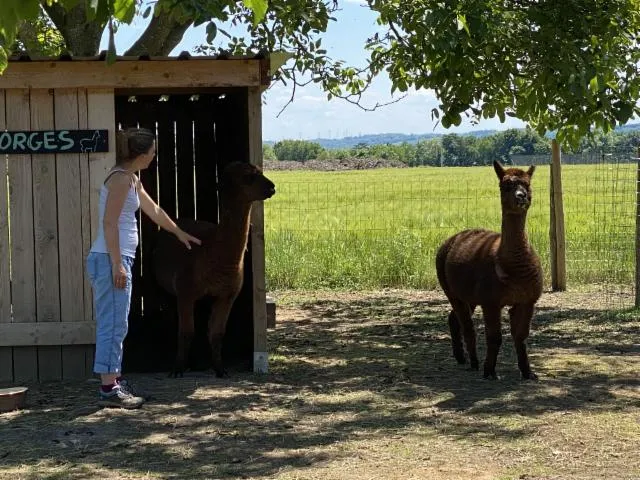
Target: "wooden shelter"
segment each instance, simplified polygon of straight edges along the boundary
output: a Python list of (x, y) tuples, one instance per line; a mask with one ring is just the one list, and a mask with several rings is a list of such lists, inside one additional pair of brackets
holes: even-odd
[[(13, 58), (0, 78), (0, 165), (7, 181), (0, 182), (0, 384), (92, 377), (95, 336), (95, 318), (91, 289), (86, 276), (85, 259), (96, 233), (98, 192), (108, 170), (115, 164), (115, 130), (135, 125), (150, 128), (157, 133), (157, 161), (140, 175), (145, 188), (171, 216), (218, 220), (217, 174), (226, 163), (235, 159), (262, 165), (261, 93), (269, 82), (269, 59), (263, 56), (235, 58), (182, 56), (176, 57), (119, 57), (113, 65), (106, 65), (104, 55), (90, 58)], [(163, 371), (170, 367), (175, 349), (177, 320), (166, 295), (158, 291), (152, 276), (149, 253), (158, 227), (140, 213), (141, 243), (134, 269), (133, 294), (124, 362), (127, 371)], [(250, 237), (245, 262), (245, 283), (231, 313), (223, 349), (225, 361), (236, 362), (260, 372), (267, 369), (263, 210), (261, 202), (253, 204)]]

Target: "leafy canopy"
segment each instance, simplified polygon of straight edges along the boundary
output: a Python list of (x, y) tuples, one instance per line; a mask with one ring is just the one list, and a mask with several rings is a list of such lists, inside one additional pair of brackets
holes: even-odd
[[(124, 23), (132, 23), (138, 7), (142, 0), (0, 0), (0, 74), (6, 68), (11, 46), (14, 45), (18, 29), (22, 21), (37, 21), (41, 11), (40, 7), (41, 3), (50, 6), (56, 3), (68, 10), (80, 3), (84, 4), (87, 14), (87, 21), (97, 23), (103, 26), (109, 23), (110, 33), (108, 59), (112, 61), (115, 54), (114, 30), (111, 21), (115, 19)], [(155, 14), (165, 14), (180, 15), (197, 25), (214, 17), (217, 9), (221, 14), (224, 6), (230, 2), (215, 0), (157, 0)], [(252, 23), (257, 24), (263, 20), (267, 10), (268, 0), (244, 0), (240, 2), (252, 13)], [(143, 14), (147, 17), (150, 12), (151, 7)]]
[[(463, 113), (474, 119), (513, 116), (527, 122), (540, 133), (556, 130), (559, 142), (565, 140), (574, 145), (595, 126), (606, 133), (640, 112), (636, 104), (640, 91), (640, 79), (638, 74), (640, 21), (640, 0), (368, 0), (369, 7), (379, 13), (379, 23), (387, 28), (386, 34), (375, 35), (368, 43), (374, 74), (386, 69), (396, 90), (405, 91), (410, 87), (433, 89), (441, 102), (442, 126), (460, 125)], [(431, 115), (439, 116), (435, 108)]]
[[(640, 77), (638, 73), (640, 25), (640, 0), (366, 0), (369, 8), (378, 14), (379, 31), (365, 43), (369, 57), (359, 69), (329, 57), (322, 45), (322, 38), (339, 7), (338, 0), (50, 0), (0, 0), (0, 74), (7, 64), (7, 56), (23, 19), (35, 21), (41, 13), (40, 6), (56, 4), (68, 10), (79, 5), (85, 7), (87, 21), (109, 27), (110, 39), (107, 60), (114, 61), (114, 23), (131, 23), (135, 15), (144, 8), (144, 16), (170, 19), (180, 39), (188, 24), (206, 24), (207, 40), (197, 49), (197, 53), (213, 53), (215, 39), (225, 36), (227, 44), (216, 48), (234, 54), (246, 54), (264, 50), (271, 52), (274, 65), (293, 57), (292, 62), (274, 72), (274, 79), (293, 84), (292, 100), (297, 86), (316, 82), (327, 92), (328, 98), (340, 97), (358, 105), (374, 77), (385, 71), (390, 77), (393, 90), (405, 92), (411, 87), (434, 90), (439, 100), (442, 126), (460, 125), (464, 114), (476, 121), (485, 118), (514, 116), (534, 127), (539, 134), (554, 130), (560, 142), (576, 147), (584, 136), (591, 137), (595, 131), (608, 132), (640, 113), (636, 104), (640, 91)], [(240, 36), (233, 36), (220, 27), (229, 24), (246, 32)], [(439, 119), (439, 109), (433, 109), (432, 115)]]

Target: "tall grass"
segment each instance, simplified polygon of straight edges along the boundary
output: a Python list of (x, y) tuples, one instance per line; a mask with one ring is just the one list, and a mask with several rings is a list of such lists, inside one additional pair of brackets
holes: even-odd
[[(277, 194), (265, 203), (265, 219), (267, 283), (269, 289), (366, 288), (395, 287), (434, 288), (437, 284), (434, 262), (435, 252), (444, 239), (459, 230), (471, 227), (500, 228), (500, 204), (496, 178), (492, 167), (407, 168), (340, 172), (266, 172), (277, 185)], [(568, 282), (573, 285), (592, 283), (632, 284), (634, 275), (635, 185), (636, 166), (630, 163), (563, 166), (563, 183), (567, 246)], [(538, 166), (533, 179), (533, 204), (528, 215), (527, 231), (532, 244), (542, 259), (546, 284), (550, 282), (549, 249), (549, 166)]]

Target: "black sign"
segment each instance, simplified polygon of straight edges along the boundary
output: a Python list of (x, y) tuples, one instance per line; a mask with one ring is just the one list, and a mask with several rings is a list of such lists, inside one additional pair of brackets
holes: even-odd
[(0, 154), (36, 154), (59, 153), (79, 153), (108, 152), (108, 130), (54, 130), (32, 131), (0, 131)]

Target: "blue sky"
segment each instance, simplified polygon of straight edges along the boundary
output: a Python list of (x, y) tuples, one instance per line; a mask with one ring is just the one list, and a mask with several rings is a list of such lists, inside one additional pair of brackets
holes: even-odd
[[(504, 124), (496, 118), (481, 121), (477, 126), (464, 121), (459, 127), (445, 129), (431, 120), (431, 111), (438, 103), (432, 91), (412, 91), (399, 102), (368, 112), (339, 99), (328, 100), (320, 88), (314, 85), (296, 89), (295, 101), (277, 116), (291, 96), (291, 85), (272, 84), (263, 97), (263, 136), (264, 140), (330, 138), (380, 133), (460, 133), (475, 130), (517, 128), (524, 127), (524, 122), (508, 117)], [(366, 38), (377, 30), (376, 15), (363, 5), (361, 0), (342, 0), (341, 11), (336, 13), (337, 22), (332, 22), (323, 38), (323, 44), (332, 58), (344, 60), (350, 64), (363, 65), (367, 57), (363, 47)], [(391, 83), (385, 75), (377, 78), (364, 97), (362, 104), (368, 107), (389, 101), (399, 95), (391, 96)], [(118, 54), (122, 54), (142, 32), (150, 19), (137, 18), (131, 26), (125, 25), (120, 27), (116, 36), (116, 46)], [(185, 50), (192, 53), (195, 46), (205, 43), (205, 25), (187, 30), (183, 39), (171, 54), (176, 55)], [(107, 45), (105, 34), (100, 48), (105, 49)]]

